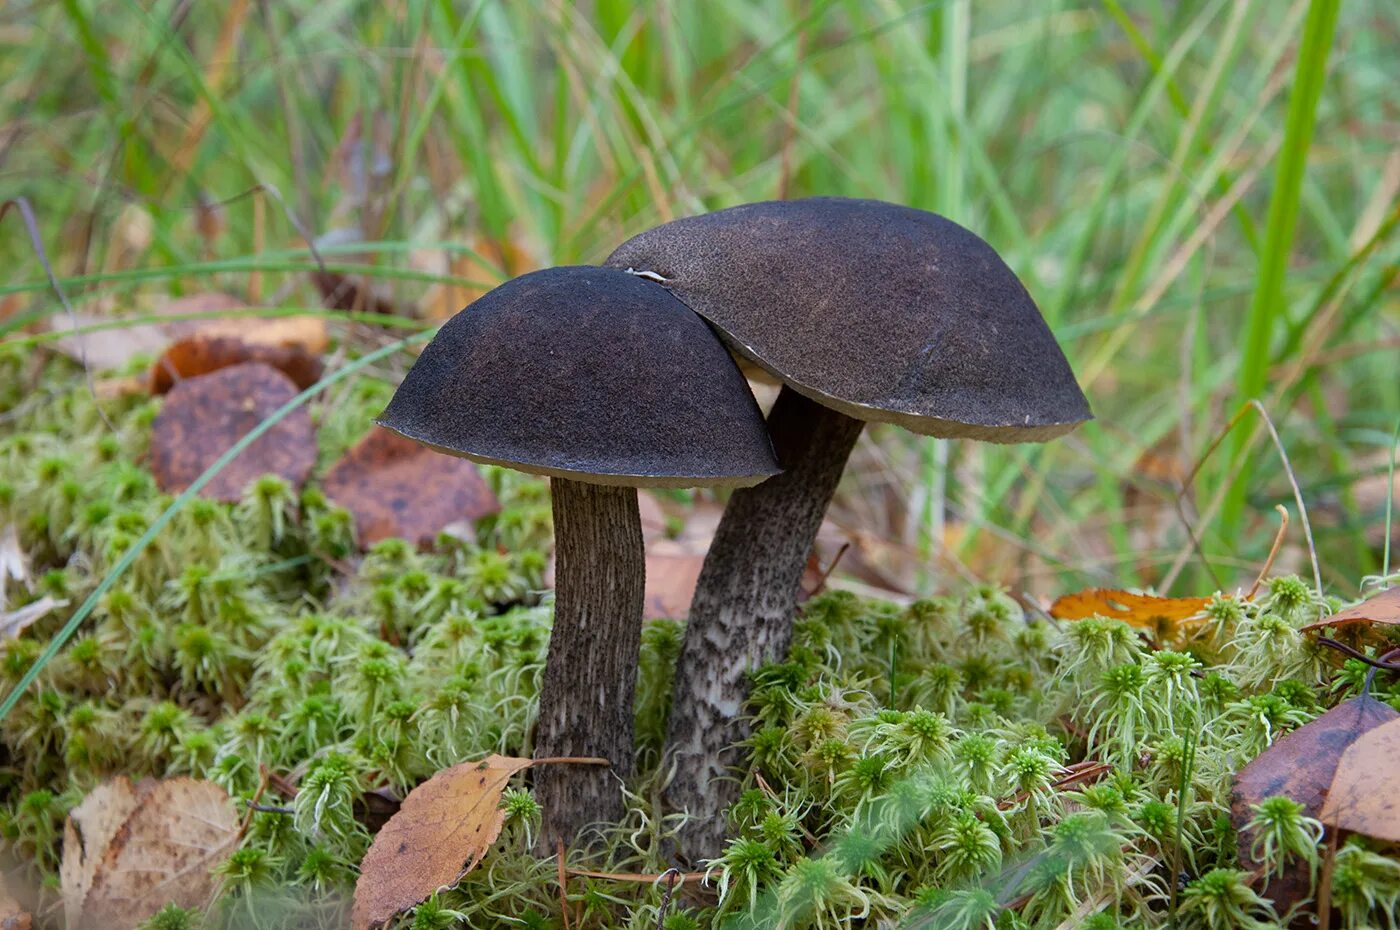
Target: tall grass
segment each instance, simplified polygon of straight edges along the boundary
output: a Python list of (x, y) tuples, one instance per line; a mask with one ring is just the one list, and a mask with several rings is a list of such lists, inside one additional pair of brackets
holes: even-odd
[[(660, 0), (653, 4), (420, 0), (394, 5), (341, 0), (214, 4), (65, 1), (8, 4), (0, 14), (0, 195), (28, 197), (39, 213), (46, 245), (78, 309), (125, 319), (147, 315), (171, 294), (223, 289), (273, 307), (317, 304), (307, 273), (318, 265), (298, 231), (354, 233), (369, 244), (325, 251), (326, 262), (381, 286), (404, 319), (416, 316), (425, 291), (448, 288), (456, 300), (533, 265), (600, 260), (624, 236), (671, 217), (780, 193), (873, 196), (944, 212), (994, 243), (1036, 296), (1084, 383), (1099, 419), (1068, 439), (1037, 448), (928, 443), (890, 428), (870, 431), (835, 510), (888, 545), (870, 558), (917, 590), (955, 572), (1000, 578), (1044, 592), (1087, 583), (1154, 584), (1190, 544), (1172, 503), (1180, 480), (1226, 418), (1250, 395), (1269, 406), (1311, 504), (1327, 581), (1344, 589), (1380, 567), (1380, 547), (1359, 541), (1383, 517), (1352, 491), (1358, 479), (1384, 473), (1389, 432), (1399, 415), (1396, 222), (1400, 9), (1386, 0), (1195, 0), (1088, 4), (886, 0)], [(1269, 548), (1273, 503), (1292, 499), (1276, 458), (1256, 439), (1241, 438), (1234, 461), (1188, 488), (1186, 509), (1225, 583), (1249, 578)], [(0, 300), (7, 333), (60, 311), (17, 224), (1, 242)], [(208, 208), (260, 184), (271, 192)], [(1209, 503), (1234, 482), (1215, 520)]]

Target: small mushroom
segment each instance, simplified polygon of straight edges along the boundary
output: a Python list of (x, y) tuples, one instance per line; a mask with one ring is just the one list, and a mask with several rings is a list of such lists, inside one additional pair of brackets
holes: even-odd
[(738, 786), (724, 779), (724, 749), (742, 740), (746, 670), (784, 656), (789, 645), (801, 575), (829, 501), (865, 422), (891, 422), (921, 434), (999, 442), (1043, 441), (1065, 433), (1092, 416), (1062, 351), (1025, 288), (992, 248), (975, 234), (933, 213), (876, 201), (818, 198), (750, 204), (671, 222), (636, 236), (617, 249), (606, 263), (659, 282), (712, 324), (739, 358), (769, 373), (783, 385), (767, 422), (784, 473), (769, 482), (732, 495), (703, 568), (691, 607), (666, 747), (677, 774), (667, 791), (670, 803), (691, 813), (682, 846), (691, 859), (715, 855), (724, 833), (723, 813)]
[(551, 854), (558, 839), (570, 844), (585, 823), (619, 819), (623, 803), (617, 779), (631, 774), (633, 759), (633, 706), (644, 596), (644, 556), (636, 487), (748, 486), (778, 472), (760, 410), (730, 355), (706, 324), (659, 285), (608, 267), (564, 267), (526, 274), (487, 293), (445, 324), (411, 369), (378, 422), (399, 433), (446, 453), (550, 477), (556, 544), (555, 619), (543, 681), (534, 749), (537, 757), (602, 757), (611, 761), (611, 771), (594, 766), (543, 766), (535, 771), (535, 789), (545, 814), (538, 848)]

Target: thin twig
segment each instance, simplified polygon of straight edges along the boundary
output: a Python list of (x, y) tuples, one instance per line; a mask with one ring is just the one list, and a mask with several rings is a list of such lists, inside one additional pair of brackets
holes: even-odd
[(670, 906), (673, 892), (677, 885), (678, 878), (683, 884), (683, 873), (678, 869), (673, 867), (662, 874), (658, 880), (665, 878), (667, 883), (658, 913), (657, 922), (657, 930), (662, 930), (667, 912)]
[(1281, 522), (1270, 551), (1254, 583), (1245, 597), (1246, 600), (1252, 600), (1269, 572), (1281, 547), (1289, 522), (1289, 516), (1287, 510), (1281, 505), (1276, 505), (1275, 509), (1279, 513)]
[(556, 841), (557, 863), (557, 878), (558, 882), (562, 917), (564, 930), (570, 930), (570, 924), (567, 897), (567, 871), (565, 867), (565, 849), (563, 841), (560, 837)]

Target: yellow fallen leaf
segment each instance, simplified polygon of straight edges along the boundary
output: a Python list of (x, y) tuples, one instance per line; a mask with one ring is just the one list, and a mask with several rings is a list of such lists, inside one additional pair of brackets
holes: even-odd
[(395, 915), (418, 904), (438, 890), (452, 885), (478, 864), (501, 831), (505, 817), (498, 805), (510, 778), (532, 765), (532, 760), (494, 754), (479, 762), (463, 763), (438, 772), (406, 796), (398, 812), (380, 830), (361, 863), (352, 910), (353, 930), (372, 930), (389, 922)]
[(1098, 616), (1124, 621), (1133, 626), (1149, 630), (1159, 638), (1174, 632), (1180, 623), (1197, 618), (1211, 599), (1198, 597), (1168, 598), (1111, 589), (1088, 589), (1056, 599), (1049, 611), (1054, 618), (1068, 620), (1080, 620)]

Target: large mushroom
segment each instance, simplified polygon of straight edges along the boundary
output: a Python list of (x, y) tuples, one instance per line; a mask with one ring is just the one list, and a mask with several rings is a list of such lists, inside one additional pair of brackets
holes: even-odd
[(739, 358), (762, 369), (783, 385), (767, 421), (783, 472), (778, 478), (732, 495), (704, 564), (690, 611), (667, 737), (667, 754), (677, 773), (668, 790), (669, 802), (692, 813), (681, 846), (692, 859), (716, 855), (725, 830), (723, 813), (739, 786), (721, 777), (731, 761), (722, 754), (746, 735), (741, 713), (750, 669), (787, 653), (802, 571), (849, 454), (866, 422), (890, 422), (921, 434), (1005, 443), (1049, 440), (1092, 417), (1064, 355), (1027, 291), (994, 250), (975, 234), (936, 214), (877, 201), (816, 198), (750, 204), (671, 222), (636, 236), (617, 249), (606, 263), (660, 283), (713, 325)]
[(447, 322), (419, 357), (378, 422), (442, 452), (550, 477), (556, 542), (556, 589), (553, 627), (545, 669), (534, 745), (536, 756), (602, 757), (611, 761), (611, 772), (593, 766), (545, 766), (535, 772), (536, 793), (545, 813), (539, 848), (552, 852), (558, 839), (570, 843), (586, 823), (619, 819), (623, 806), (618, 780), (632, 773), (633, 707), (644, 592), (644, 557), (636, 487), (747, 487), (778, 471), (760, 411), (735, 363), (705, 323), (660, 286), (612, 268), (562, 267), (527, 274), (490, 291)]

